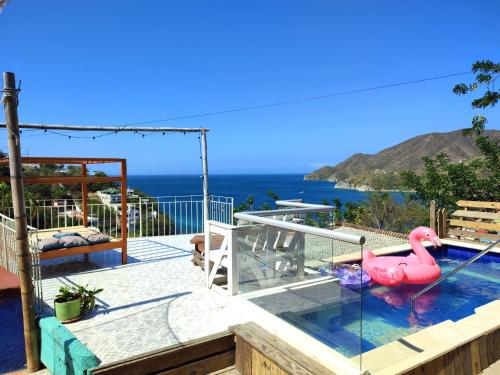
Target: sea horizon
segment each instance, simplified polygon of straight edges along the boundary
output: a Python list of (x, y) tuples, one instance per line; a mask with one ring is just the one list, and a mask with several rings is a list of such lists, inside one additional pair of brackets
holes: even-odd
[[(230, 197), (234, 198), (235, 206), (241, 205), (251, 194), (255, 200), (255, 207), (259, 207), (265, 203), (272, 204), (273, 200), (269, 197), (268, 192), (270, 190), (277, 194), (280, 199), (302, 199), (302, 202), (320, 204), (325, 199), (332, 203), (333, 198), (338, 198), (342, 204), (349, 202), (362, 202), (367, 200), (371, 193), (350, 189), (336, 189), (334, 182), (327, 181), (305, 180), (303, 174), (209, 174), (209, 191), (211, 195)], [(151, 196), (170, 196), (203, 195), (201, 175), (197, 174), (175, 175), (157, 175), (129, 175), (128, 184), (132, 188), (136, 188)], [(390, 192), (399, 202), (403, 199), (404, 193)]]

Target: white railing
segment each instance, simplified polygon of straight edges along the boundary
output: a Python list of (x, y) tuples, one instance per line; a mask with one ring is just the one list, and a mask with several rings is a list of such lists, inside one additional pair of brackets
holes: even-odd
[[(132, 196), (128, 198), (126, 214), (128, 218), (128, 238), (199, 233), (203, 232), (203, 195), (190, 195), (188, 196), (174, 196), (144, 197)], [(27, 207), (28, 225), (40, 229), (45, 229), (83, 225), (83, 212), (81, 200), (60, 199), (58, 200), (42, 200), (32, 207)], [(121, 233), (121, 205), (112, 203), (108, 204), (93, 202), (92, 199), (88, 205), (87, 220), (88, 224), (114, 237), (119, 237)], [(209, 218), (214, 221), (231, 224), (234, 204), (231, 197), (211, 196), (209, 203)], [(13, 216), (12, 208), (8, 213), (9, 218)]]
[[(1, 267), (14, 274), (19, 276), (19, 272), (17, 260), (18, 249), (17, 247), (15, 223), (14, 219), (8, 217), (0, 213), (0, 267)], [(31, 277), (33, 282), (36, 301), (36, 304), (39, 309), (42, 309), (42, 296), (41, 277), (39, 264), (38, 253), (30, 251)], [(32, 249), (33, 241), (36, 241), (36, 229), (28, 225), (28, 233), (30, 245), (30, 249)]]
[[(221, 225), (217, 223), (209, 222), (209, 242), (215, 241), (205, 246), (205, 282), (209, 288), (214, 285), (219, 267), (227, 268), (227, 292), (231, 295), (286, 285), (318, 277), (321, 273), (320, 269), (339, 262), (349, 256), (361, 257), (365, 237), (339, 231), (304, 224), (303, 216), (314, 213), (327, 214), (335, 211), (335, 207), (330, 206), (302, 204), (298, 207), (294, 204), (283, 204), (289, 208), (272, 210), (235, 213), (234, 218), (238, 221), (237, 225)], [(218, 244), (219, 248), (213, 248), (213, 244)]]

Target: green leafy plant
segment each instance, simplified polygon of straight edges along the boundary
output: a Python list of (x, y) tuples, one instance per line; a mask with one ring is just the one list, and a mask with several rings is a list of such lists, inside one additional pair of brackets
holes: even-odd
[(80, 298), (80, 294), (74, 292), (76, 291), (72, 288), (67, 287), (69, 286), (61, 286), (58, 293), (55, 298), (55, 302), (61, 303), (70, 302), (76, 300)]
[[(500, 97), (499, 92), (495, 90), (495, 81), (500, 75), (500, 63), (494, 63), (489, 60), (483, 60), (481, 61), (476, 61), (472, 66), (472, 71), (475, 75), (475, 81), (469, 84), (461, 83), (454, 86), (453, 91), (456, 95), (465, 95), (476, 91), (482, 86), (486, 86), (486, 89), (481, 96), (475, 99), (471, 102), (471, 106), (475, 109), (484, 109), (489, 107), (493, 107), (497, 104)], [(483, 115), (477, 115), (472, 118), (472, 124), (471, 128), (465, 129), (464, 134), (468, 136), (475, 135), (481, 135), (484, 131), (487, 120)]]
[(95, 307), (95, 295), (103, 291), (103, 289), (101, 288), (88, 289), (88, 283), (86, 286), (78, 285), (72, 289), (81, 296), (81, 301), (82, 301), (81, 305), (82, 313), (91, 312)]
[(79, 285), (70, 287), (66, 286), (61, 286), (55, 300), (56, 302), (60, 303), (73, 301), (79, 299), (81, 300), (81, 310), (82, 314), (90, 312), (95, 308), (95, 295), (96, 295), (104, 290), (100, 288), (89, 289), (87, 284), (86, 286)]

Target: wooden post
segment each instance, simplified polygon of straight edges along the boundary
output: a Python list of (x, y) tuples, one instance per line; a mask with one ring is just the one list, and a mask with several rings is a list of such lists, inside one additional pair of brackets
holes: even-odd
[(121, 228), (122, 250), (122, 264), (127, 264), (127, 227), (128, 223), (127, 208), (127, 172), (126, 159), (122, 159), (121, 164)]
[(438, 210), (438, 229), (437, 233), (439, 238), (446, 238), (447, 236), (448, 227), (447, 218), (447, 212), (446, 207), (442, 209)]
[(210, 230), (208, 222), (209, 220), (209, 201), (208, 178), (207, 146), (206, 131), (202, 130), (200, 135), (201, 139), (202, 151), (202, 162), (203, 184), (203, 211), (204, 245), (205, 250), (204, 255), (205, 280), (207, 288), (209, 286), (210, 266), (210, 251), (211, 247), (210, 240)]
[(430, 224), (430, 228), (436, 231), (436, 205), (434, 200), (431, 200), (429, 206), (429, 214)]
[(448, 213), (446, 208), (443, 208), (442, 211), (442, 237), (439, 238), (447, 238), (448, 236)]
[(442, 222), (442, 209), (439, 209), (437, 212), (437, 233), (439, 238), (442, 238), (442, 233), (443, 229)]
[(14, 73), (4, 72), (3, 77), (4, 84), (3, 99), (7, 128), (9, 155), (10, 176), (16, 231), (17, 259), (19, 273), (22, 305), (25, 346), (28, 373), (38, 371), (39, 365), (38, 330), (35, 318), (35, 309), (34, 288), (31, 277), (31, 270), (24, 191), (24, 186), (22, 176), (21, 151), (17, 109), (18, 101), (18, 93), (15, 86), (15, 77)]
[(82, 167), (82, 208), (83, 222), (83, 226), (88, 227), (88, 195), (87, 174), (87, 169), (86, 164), (82, 164), (81, 169)]

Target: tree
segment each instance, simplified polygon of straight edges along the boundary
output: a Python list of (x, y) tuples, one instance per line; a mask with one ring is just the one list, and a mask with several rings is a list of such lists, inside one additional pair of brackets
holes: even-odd
[[(423, 175), (420, 176), (410, 171), (402, 172), (403, 182), (406, 187), (415, 191), (415, 198), (425, 205), (434, 199), (439, 207), (456, 208), (455, 204), (459, 200), (477, 200), (496, 201), (500, 200), (500, 147), (498, 139), (485, 136), (484, 132), (487, 119), (482, 115), (477, 115), (472, 118), (471, 127), (463, 130), (464, 136), (474, 137), (476, 145), (480, 151), (481, 157), (465, 163), (451, 164), (446, 154), (441, 154), (433, 158), (424, 158), (425, 167)], [(475, 92), (482, 87), (486, 87), (481, 97), (474, 98), (471, 104), (474, 109), (494, 108), (500, 97), (498, 91), (495, 91), (495, 82), (500, 74), (500, 64), (485, 60), (475, 62), (472, 67), (472, 71), (475, 75), (475, 81), (469, 84), (461, 83), (454, 86), (453, 92), (458, 95), (463, 95)]]
[(384, 192), (377, 192), (371, 194), (367, 202), (358, 206), (356, 218), (357, 223), (365, 226), (394, 231), (401, 233), (407, 233), (415, 227), (428, 224), (428, 212), (423, 206), (414, 201), (406, 200), (400, 205), (390, 194)]
[[(453, 92), (458, 95), (464, 95), (474, 92), (483, 86), (486, 86), (486, 90), (483, 95), (475, 99), (471, 103), (472, 107), (476, 109), (484, 109), (490, 107), (494, 107), (497, 103), (500, 97), (499, 91), (495, 91), (495, 82), (500, 74), (500, 63), (494, 63), (489, 60), (483, 60), (481, 61), (476, 61), (472, 66), (472, 71), (475, 75), (475, 81), (469, 84), (461, 83), (454, 86)], [(484, 131), (487, 120), (483, 115), (475, 115), (472, 120), (472, 124), (471, 128), (465, 129), (464, 134), (468, 136), (475, 135), (481, 135)]]

